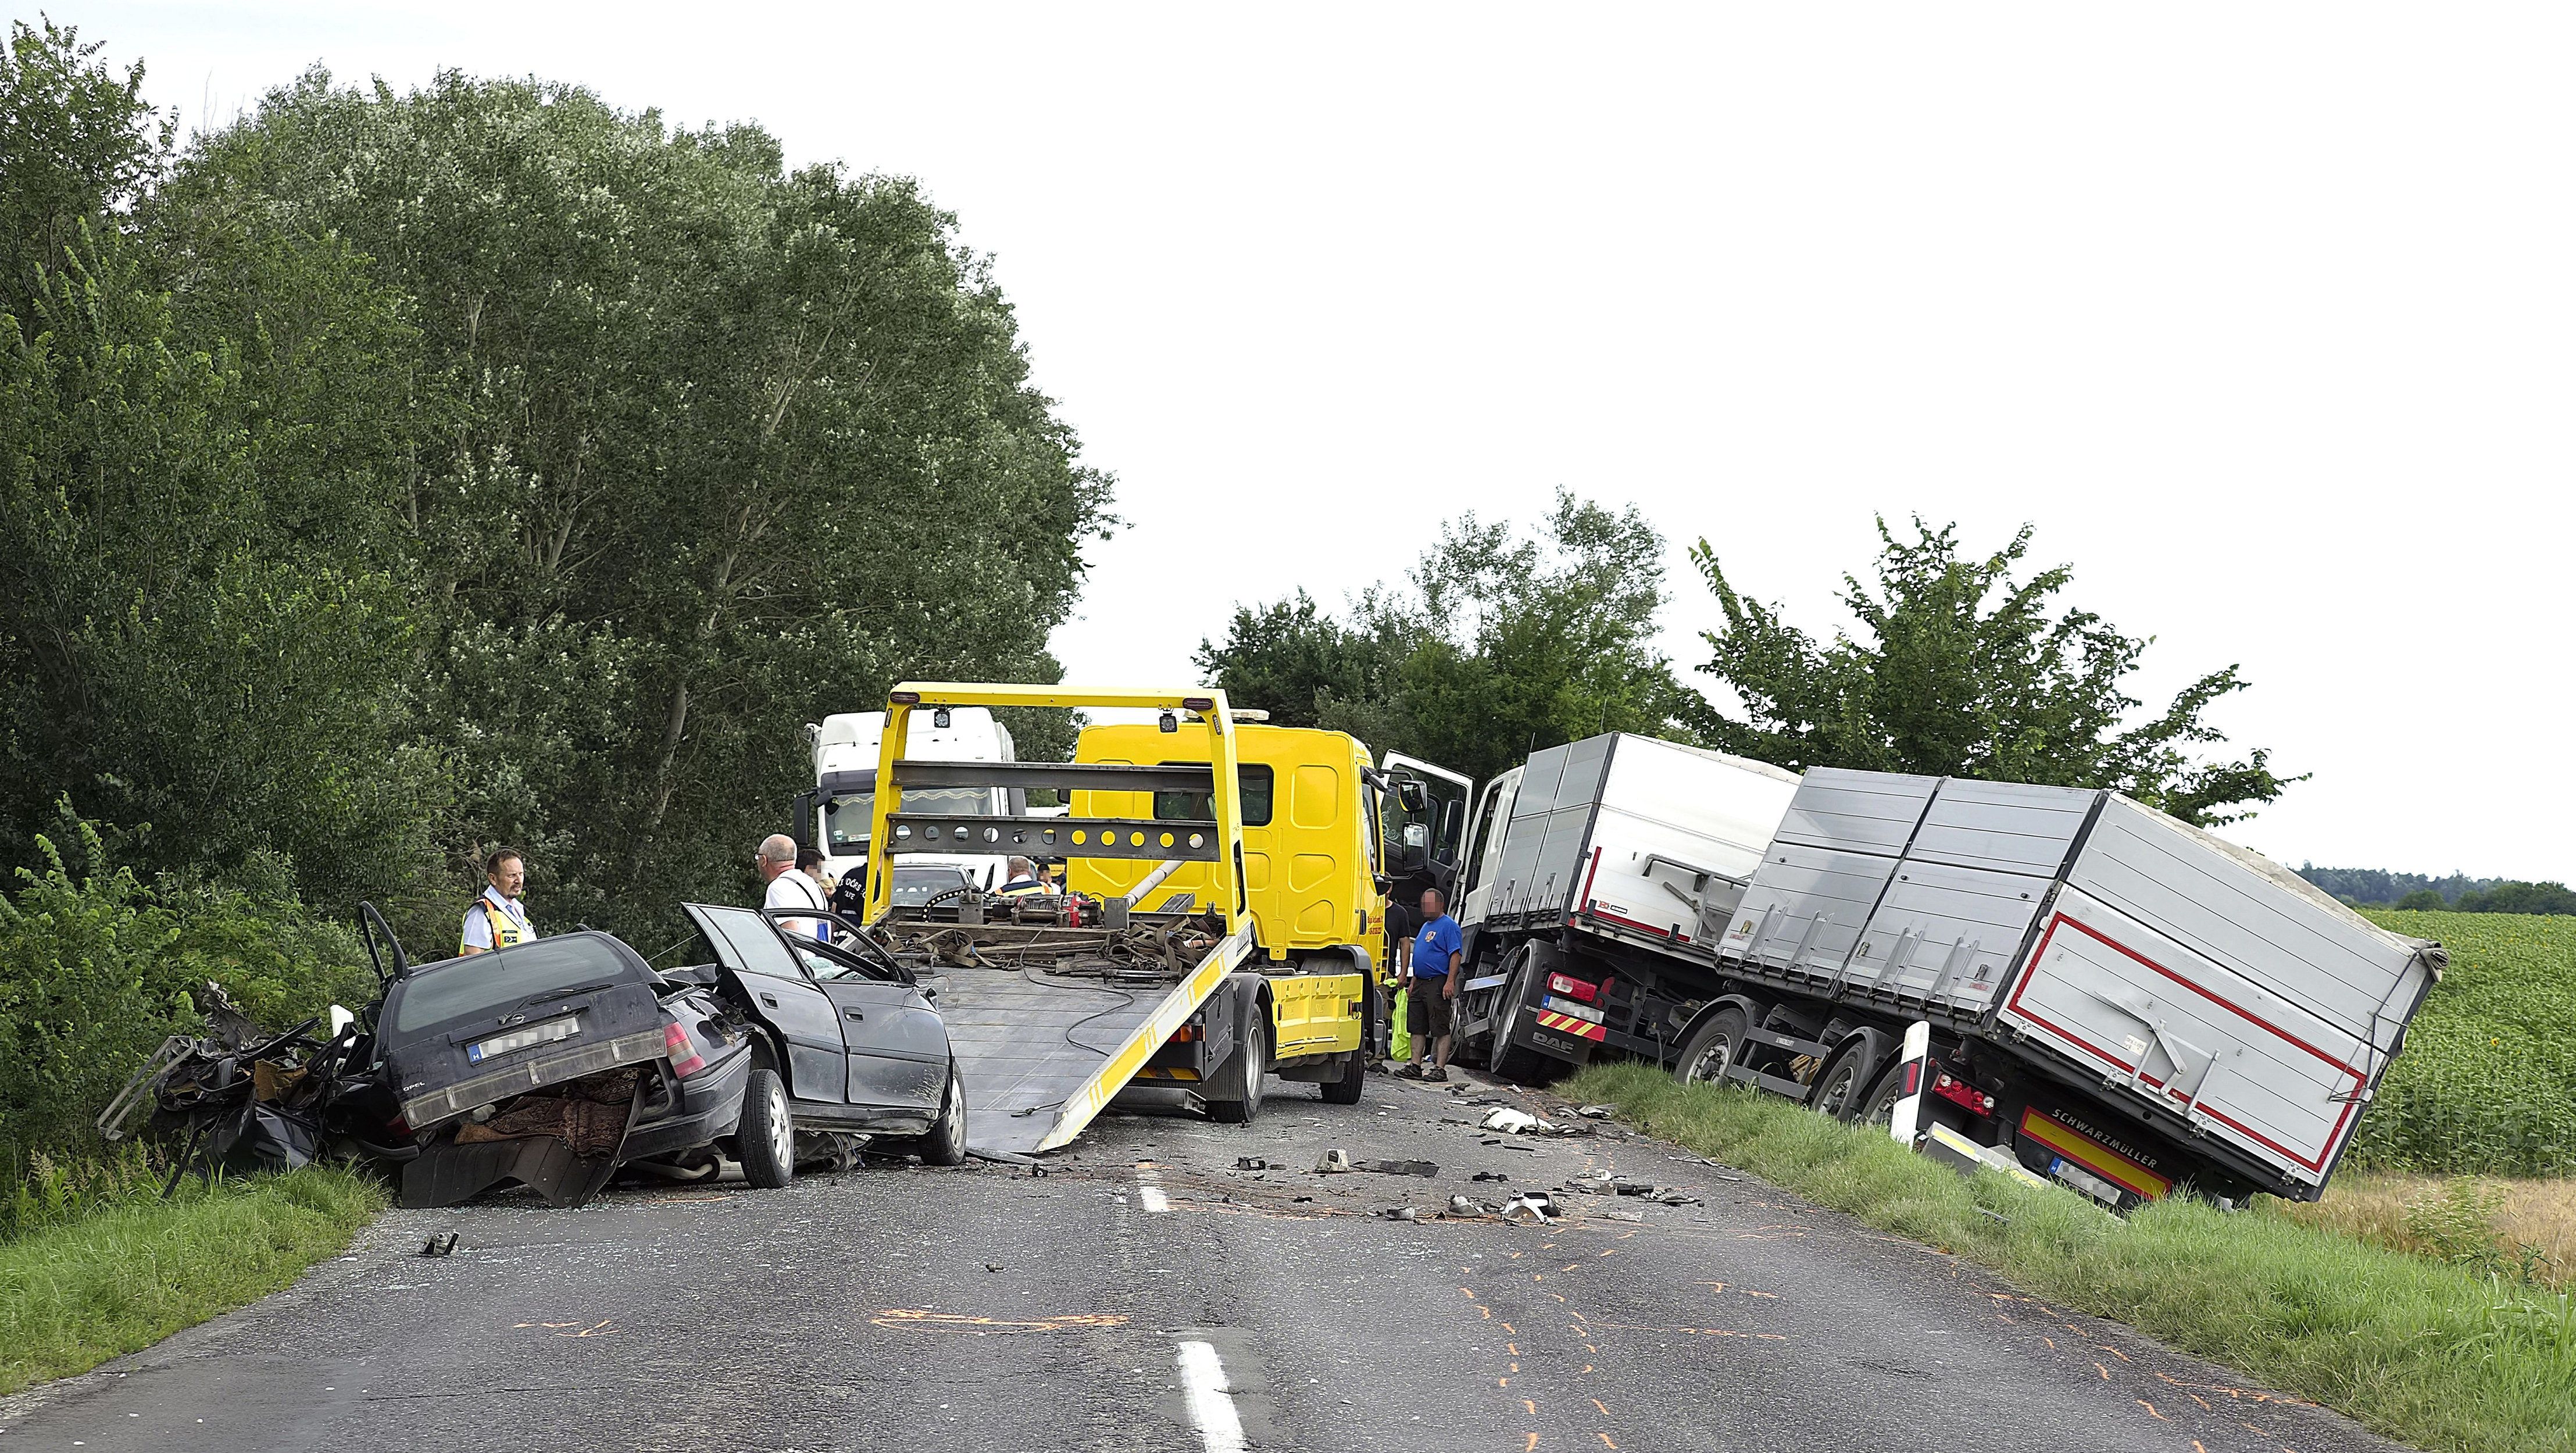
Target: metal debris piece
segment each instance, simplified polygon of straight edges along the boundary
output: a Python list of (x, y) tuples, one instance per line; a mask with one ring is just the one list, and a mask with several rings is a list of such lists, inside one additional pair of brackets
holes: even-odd
[(1578, 1107), (1574, 1113), (1588, 1119), (1598, 1120), (1610, 1118), (1615, 1112), (1615, 1106), (1608, 1104), (1592, 1104)]
[(1234, 1169), (1241, 1171), (1262, 1171), (1272, 1168), (1272, 1163), (1267, 1159), (1262, 1157), (1245, 1156), (1236, 1158)]
[(1526, 1193), (1516, 1197), (1502, 1207), (1499, 1214), (1504, 1221), (1517, 1225), (1537, 1225), (1558, 1218), (1563, 1214), (1553, 1200), (1541, 1193)]
[(433, 1234), (429, 1237), (420, 1254), (425, 1257), (446, 1257), (452, 1253), (458, 1242), (458, 1233), (450, 1231)]
[(1409, 1206), (1388, 1208), (1381, 1213), (1387, 1219), (1408, 1222), (1412, 1222), (1418, 1219), (1416, 1208)]
[(1315, 1174), (1331, 1174), (1346, 1173), (1352, 1169), (1352, 1164), (1346, 1150), (1339, 1148), (1326, 1149), (1315, 1166)]
[(1506, 1173), (1488, 1171), (1478, 1171), (1471, 1176), (1471, 1180), (1480, 1182), (1491, 1181), (1508, 1181), (1509, 1177)]
[(1436, 1163), (1420, 1160), (1392, 1160), (1380, 1159), (1351, 1162), (1352, 1167), (1358, 1170), (1391, 1175), (1407, 1175), (1426, 1178), (1434, 1177), (1439, 1173)]
[(1510, 1107), (1498, 1107), (1489, 1113), (1480, 1124), (1482, 1129), (1510, 1134), (1527, 1133), (1543, 1124), (1539, 1117)]

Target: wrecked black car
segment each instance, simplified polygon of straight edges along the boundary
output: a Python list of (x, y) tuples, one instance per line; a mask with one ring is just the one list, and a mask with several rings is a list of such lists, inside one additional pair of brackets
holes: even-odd
[(360, 916), (383, 993), (358, 1016), (336, 1008), (326, 1037), (319, 1019), (272, 1037), (238, 1014), (211, 983), (204, 1003), (210, 1034), (170, 1039), (107, 1109), (98, 1126), (113, 1141), (148, 1111), (147, 1133), (175, 1150), (172, 1184), (189, 1171), (251, 1173), (338, 1156), (381, 1167), (406, 1207), (447, 1206), (502, 1184), (525, 1184), (557, 1207), (585, 1203), (625, 1167), (687, 1181), (713, 1176), (727, 1151), (747, 1160), (790, 1155), (796, 1138), (773, 1092), (745, 1117), (760, 1030), (700, 975), (661, 976), (620, 939), (592, 930), (414, 966), (370, 905)]
[(701, 985), (665, 980), (625, 943), (602, 932), (578, 932), (402, 970), (393, 977), (373, 1018), (383, 1081), (396, 1120), (387, 1128), (415, 1147), (399, 1174), (399, 1198), (406, 1207), (450, 1205), (506, 1181), (528, 1185), (556, 1205), (578, 1204), (596, 1194), (621, 1166), (660, 1166), (689, 1179), (714, 1170), (717, 1144), (741, 1127), (753, 1058), (748, 1030), (721, 999)]

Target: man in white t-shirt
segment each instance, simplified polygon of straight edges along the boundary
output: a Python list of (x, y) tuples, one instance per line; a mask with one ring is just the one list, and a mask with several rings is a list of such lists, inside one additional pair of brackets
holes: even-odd
[[(796, 844), (785, 834), (774, 834), (763, 840), (757, 851), (758, 869), (767, 886), (763, 906), (767, 909), (811, 909), (822, 911), (828, 908), (822, 891), (809, 876), (795, 868)], [(780, 927), (792, 936), (810, 936), (828, 942), (828, 922), (822, 919), (793, 918), (780, 920)]]

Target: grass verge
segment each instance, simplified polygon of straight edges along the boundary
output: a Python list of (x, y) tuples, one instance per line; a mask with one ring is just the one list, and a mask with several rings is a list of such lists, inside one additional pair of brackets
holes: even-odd
[(344, 1170), (315, 1168), (280, 1176), (197, 1188), (169, 1201), (131, 1201), (0, 1244), (0, 1393), (15, 1392), (34, 1382), (81, 1373), (112, 1357), (141, 1349), (170, 1334), (284, 1288), (316, 1261), (337, 1253), (386, 1202), (378, 1186)]
[(2029, 1292), (2113, 1320), (2348, 1414), (2377, 1431), (2430, 1448), (2449, 1450), (2576, 1450), (2576, 1296), (2468, 1272), (2370, 1245), (2293, 1218), (2274, 1203), (2234, 1216), (2188, 1200), (2163, 1201), (2121, 1221), (2064, 1191), (2031, 1189), (1994, 1174), (1965, 1178), (1869, 1133), (1751, 1091), (1682, 1085), (1648, 1066), (1626, 1064), (1590, 1069), (1555, 1090), (1578, 1101), (1611, 1103), (1650, 1131), (1892, 1232), (1983, 1263)]

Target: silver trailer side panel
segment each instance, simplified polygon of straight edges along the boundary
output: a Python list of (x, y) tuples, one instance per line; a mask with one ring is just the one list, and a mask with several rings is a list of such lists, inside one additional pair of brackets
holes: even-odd
[(2382, 1053), (2392, 1048), (2403, 1019), (2428, 985), (2432, 967), (2420, 960), (2415, 942), (2380, 929), (2285, 869), (2232, 844), (2115, 794), (2069, 874), (2068, 883), (2201, 954), (2229, 973), (2314, 1013), (2349, 1034), (2366, 1038)]
[(1744, 959), (1799, 978), (1832, 980), (1842, 972), (1898, 862), (1893, 856), (1844, 851), (1776, 840), (1738, 905), (1730, 928), (1719, 944), (1720, 958)]
[(1905, 854), (1911, 860), (2049, 878), (2059, 874), (2102, 793), (2093, 790), (1951, 779), (1942, 783)]
[(1826, 768), (1814, 768), (1806, 772), (1774, 839), (1779, 843), (1898, 855), (1910, 840), (1941, 778)]

